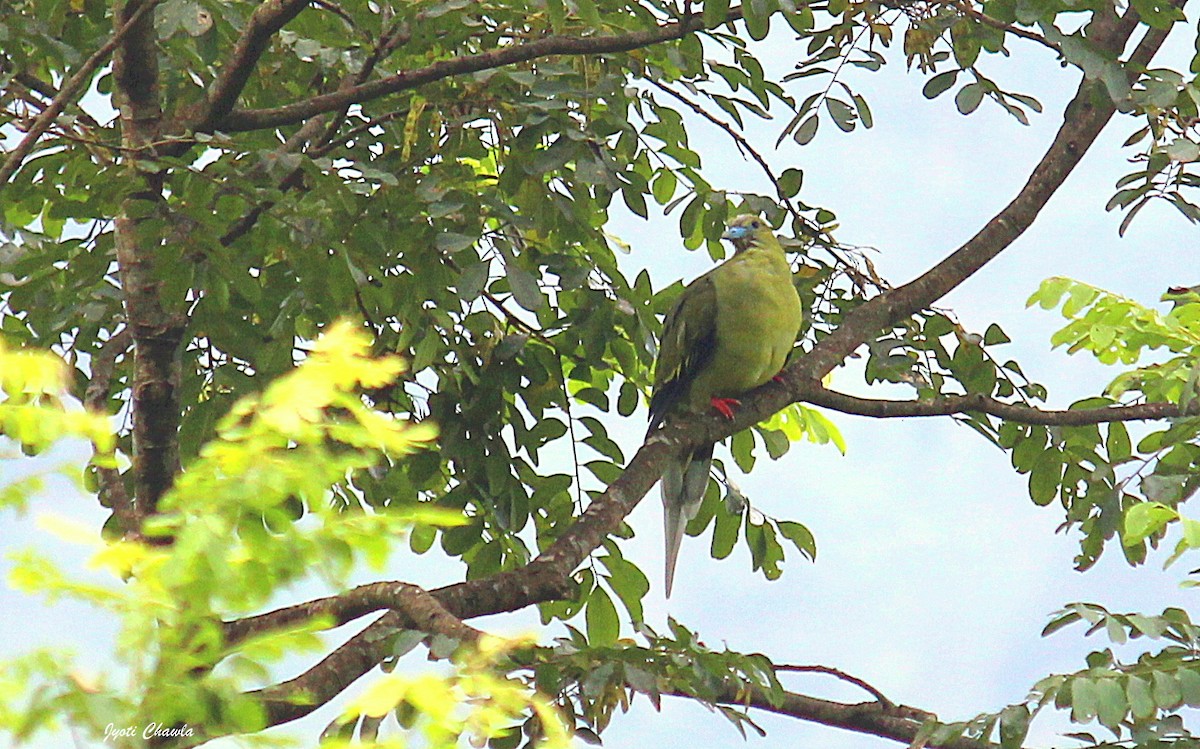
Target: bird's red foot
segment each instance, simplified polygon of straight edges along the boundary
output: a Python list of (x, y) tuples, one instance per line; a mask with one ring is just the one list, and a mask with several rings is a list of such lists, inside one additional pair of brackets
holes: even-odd
[(773, 382), (777, 383), (782, 384), (784, 383), (783, 372), (781, 369), (780, 373), (776, 374), (771, 378)]
[(735, 408), (742, 406), (739, 400), (732, 398), (724, 398), (712, 397), (710, 400), (711, 406), (723, 416), (731, 421), (734, 417)]

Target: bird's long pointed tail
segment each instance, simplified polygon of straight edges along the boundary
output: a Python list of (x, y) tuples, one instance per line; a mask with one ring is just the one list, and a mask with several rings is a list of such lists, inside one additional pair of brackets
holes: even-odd
[(665, 597), (670, 597), (680, 547), (687, 523), (698, 513), (707, 485), (712, 456), (713, 445), (709, 444), (698, 448), (689, 456), (668, 467), (663, 477), (661, 488), (664, 511), (665, 565)]

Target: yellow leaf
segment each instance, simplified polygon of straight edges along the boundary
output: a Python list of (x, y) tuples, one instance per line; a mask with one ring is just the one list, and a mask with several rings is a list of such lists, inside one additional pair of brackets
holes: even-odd
[(46, 514), (38, 517), (36, 522), (38, 527), (68, 542), (86, 546), (100, 547), (102, 542), (95, 529), (77, 521), (60, 516)]
[(410, 100), (410, 105), (403, 132), (402, 161), (407, 161), (411, 158), (412, 147), (418, 138), (418, 124), (427, 104), (426, 98), (414, 94)]
[(119, 577), (124, 578), (131, 574), (147, 560), (155, 556), (163, 556), (162, 552), (156, 552), (144, 544), (131, 541), (118, 541), (108, 544), (93, 556), (89, 563), (89, 567), (109, 570)]
[(350, 716), (366, 715), (372, 717), (383, 717), (405, 699), (410, 687), (409, 679), (396, 674), (390, 674), (376, 681), (361, 695), (349, 703), (344, 714)]

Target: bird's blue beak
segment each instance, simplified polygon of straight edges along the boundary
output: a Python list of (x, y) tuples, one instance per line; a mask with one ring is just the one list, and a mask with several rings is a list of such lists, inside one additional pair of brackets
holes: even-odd
[(744, 226), (736, 226), (732, 227), (729, 227), (722, 236), (723, 239), (732, 240), (736, 240), (744, 238), (750, 233), (748, 228)]

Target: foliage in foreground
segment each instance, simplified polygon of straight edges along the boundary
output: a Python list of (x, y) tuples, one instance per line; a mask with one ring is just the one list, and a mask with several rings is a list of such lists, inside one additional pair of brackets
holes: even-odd
[[(119, 740), (134, 746), (137, 738), (187, 738), (262, 730), (265, 719), (257, 702), (241, 693), (264, 679), (267, 667), (288, 653), (312, 651), (321, 645), (315, 632), (328, 624), (322, 618), (235, 643), (221, 636), (221, 621), (258, 610), (279, 591), (314, 576), (336, 590), (345, 587), (347, 575), (361, 561), (379, 570), (393, 542), (421, 525), (454, 526), (462, 521), (456, 513), (433, 510), (338, 512), (327, 504), (329, 486), (351, 470), (375, 465), (383, 456), (400, 460), (435, 438), (430, 426), (415, 426), (375, 413), (362, 405), (361, 388), (385, 386), (403, 370), (399, 358), (371, 358), (366, 335), (341, 325), (318, 339), (304, 365), (269, 385), (259, 397), (241, 400), (216, 427), (216, 434), (166, 501), (147, 541), (99, 540), (89, 531), (50, 517), (44, 525), (66, 540), (94, 547), (89, 566), (102, 573), (97, 580), (62, 570), (50, 557), (31, 549), (17, 555), (9, 583), (30, 594), (81, 599), (119, 621), (114, 663), (100, 672), (74, 666), (68, 654), (43, 649), (6, 665), (0, 692), (0, 724), (20, 741), (47, 727), (63, 724), (92, 740)], [(565, 746), (565, 731), (550, 704), (527, 687), (496, 672), (495, 666), (515, 644), (488, 637), (476, 645), (445, 648), (455, 667), (449, 675), (383, 676), (348, 707), (345, 720), (381, 716), (403, 704), (433, 747), (454, 747), (460, 735), (492, 739), (528, 709), (538, 716), (547, 747)], [(61, 360), (51, 354), (0, 351), (6, 401), (0, 404), (5, 434), (25, 445), (43, 447), (56, 437), (83, 434), (110, 445), (105, 419), (62, 410)], [(5, 497), (14, 505), (30, 488), (8, 486)], [(299, 503), (309, 506), (309, 523), (294, 524)]]

